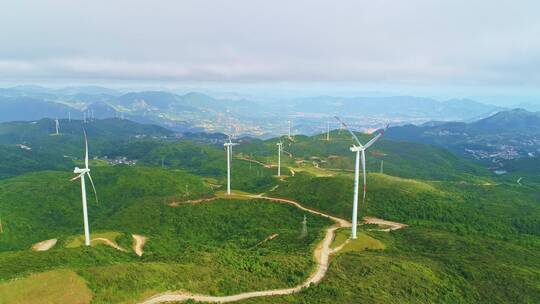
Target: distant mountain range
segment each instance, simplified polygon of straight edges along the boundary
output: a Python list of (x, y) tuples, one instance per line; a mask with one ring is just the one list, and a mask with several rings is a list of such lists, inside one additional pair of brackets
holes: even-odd
[(470, 123), (458, 122), (432, 122), (421, 125), (408, 125), (390, 128), (386, 134), (388, 138), (399, 140), (427, 143), (443, 147), (455, 152), (480, 160), (498, 161), (529, 157), (536, 157), (540, 152), (540, 112), (531, 112), (521, 109), (515, 109), (499, 112), (491, 116)]
[(439, 101), (429, 98), (406, 96), (376, 97), (354, 97), (350, 98), (327, 96), (270, 101), (266, 101), (237, 98), (217, 98), (195, 92), (182, 95), (161, 91), (123, 92), (107, 88), (94, 86), (72, 87), (53, 89), (36, 86), (18, 86), (0, 89), (0, 121), (35, 120), (45, 117), (73, 118), (82, 119), (84, 111), (96, 118), (124, 117), (137, 122), (157, 124), (181, 132), (215, 131), (262, 137), (286, 133), (288, 127), (287, 120), (292, 120), (292, 133), (313, 134), (326, 130), (326, 121), (332, 122), (331, 129), (338, 126), (332, 116), (338, 115), (343, 117), (356, 129), (362, 130), (381, 126), (388, 122), (399, 124), (415, 123), (420, 124), (429, 121), (471, 121), (487, 117), (505, 109), (467, 99), (455, 99), (444, 101)]

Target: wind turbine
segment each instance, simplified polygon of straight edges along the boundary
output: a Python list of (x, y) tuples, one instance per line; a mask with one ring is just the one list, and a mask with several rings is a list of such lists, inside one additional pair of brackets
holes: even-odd
[(225, 143), (224, 144), (225, 147), (227, 151), (227, 195), (230, 195), (231, 193), (230, 187), (231, 181), (231, 165), (232, 151), (232, 147), (239, 144), (231, 142), (231, 137), (229, 134), (229, 141)]
[(292, 121), (290, 120), (288, 120), (288, 137), (291, 138), (292, 134), (291, 135), (292, 125)]
[(331, 122), (327, 121), (327, 129), (326, 140), (329, 141), (330, 139), (330, 134), (329, 136), (330, 130), (330, 123)]
[(75, 167), (73, 172), (79, 175), (71, 179), (72, 182), (80, 177), (81, 183), (81, 192), (82, 196), (83, 216), (85, 237), (85, 245), (88, 246), (90, 245), (90, 235), (88, 217), (87, 205), (86, 190), (85, 179), (85, 175), (87, 175), (91, 183), (95, 196), (97, 202), (98, 202), (97, 193), (90, 173), (88, 155), (88, 143), (86, 133), (83, 129), (84, 134), (85, 144), (85, 168)]
[(59, 121), (57, 117), (55, 120), (56, 135), (59, 135)]
[(378, 134), (364, 145), (362, 145), (356, 135), (349, 128), (338, 116), (334, 117), (340, 122), (342, 126), (346, 128), (350, 133), (358, 145), (358, 146), (354, 144), (350, 149), (351, 151), (356, 153), (355, 164), (355, 170), (354, 191), (353, 204), (352, 225), (352, 229), (351, 238), (356, 240), (357, 236), (356, 230), (357, 230), (358, 197), (359, 183), (359, 167), (360, 159), (362, 164), (363, 178), (363, 199), (362, 203), (365, 204), (366, 196), (366, 174), (365, 155), (365, 151), (384, 134), (384, 129)]
[(276, 144), (278, 147), (278, 177), (280, 177), (281, 173), (281, 153), (283, 148), (283, 144), (280, 138), (280, 141)]

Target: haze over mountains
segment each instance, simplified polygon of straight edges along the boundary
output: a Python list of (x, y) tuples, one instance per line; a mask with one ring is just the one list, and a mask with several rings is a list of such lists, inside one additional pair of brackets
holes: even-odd
[(388, 137), (394, 139), (427, 143), (437, 145), (448, 149), (452, 151), (478, 160), (491, 161), (507, 160), (537, 156), (540, 151), (540, 112), (531, 112), (521, 109), (514, 109), (499, 112), (489, 117), (468, 123), (462, 122), (432, 122), (417, 126), (411, 125), (391, 128), (387, 133)]
[[(355, 130), (370, 131), (391, 123), (388, 137), (393, 139), (426, 143), (442, 147), (461, 155), (484, 162), (495, 162), (534, 157), (540, 152), (540, 114), (522, 109), (509, 109), (468, 99), (452, 99), (440, 101), (429, 98), (409, 96), (367, 97), (346, 97), (326, 96), (295, 98), (287, 100), (271, 101), (257, 98), (235, 97), (222, 97), (228, 94), (216, 94), (216, 97), (196, 92), (180, 94), (164, 91), (123, 91), (96, 86), (67, 87), (54, 89), (38, 86), (18, 86), (0, 89), (0, 122), (40, 120), (44, 117), (66, 119), (70, 116), (74, 119), (81, 119), (85, 116), (97, 119), (114, 118), (125, 118), (136, 122), (156, 124), (174, 131), (178, 134), (189, 133), (193, 136), (204, 132), (233, 134), (238, 137), (246, 136), (266, 138), (277, 135), (287, 134), (290, 119), (293, 134), (311, 135), (340, 127), (332, 116), (344, 117)], [(204, 135), (202, 141), (209, 142), (208, 136)], [(222, 139), (223, 135), (217, 134), (215, 140)]]
[(18, 86), (9, 88), (0, 89), (0, 121), (25, 120), (35, 120), (45, 117), (67, 118), (69, 113), (74, 118), (82, 118), (82, 111), (88, 111), (98, 118), (124, 117), (140, 122), (162, 125), (177, 131), (215, 131), (265, 137), (278, 134), (284, 134), (287, 130), (286, 120), (293, 120), (293, 133), (312, 134), (326, 130), (326, 121), (331, 120), (331, 127), (337, 127), (332, 116), (338, 115), (348, 119), (354, 128), (365, 129), (383, 126), (387, 122), (398, 124), (413, 123), (417, 124), (434, 120), (457, 121), (470, 121), (488, 116), (504, 108), (465, 99), (454, 99), (440, 101), (429, 98), (408, 96), (370, 97), (346, 97), (324, 96), (274, 100), (262, 100), (254, 98), (232, 98), (214, 97), (198, 92), (179, 94), (163, 91), (122, 92), (107, 88), (95, 86), (71, 87), (53, 89), (36, 86)]

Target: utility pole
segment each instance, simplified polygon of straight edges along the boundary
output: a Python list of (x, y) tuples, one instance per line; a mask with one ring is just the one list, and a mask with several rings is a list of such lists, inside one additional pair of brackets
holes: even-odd
[(383, 170), (384, 166), (383, 168), (384, 164), (384, 160), (381, 160), (380, 169), (380, 173), (383, 174), (384, 173)]

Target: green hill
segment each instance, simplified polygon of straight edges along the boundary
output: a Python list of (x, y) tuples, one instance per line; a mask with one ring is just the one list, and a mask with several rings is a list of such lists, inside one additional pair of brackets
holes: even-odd
[[(486, 184), (476, 184), (461, 182), (423, 182), (378, 174), (369, 174), (368, 179), (367, 206), (361, 207), (360, 214), (375, 216), (415, 225), (419, 224), (460, 233), (480, 233), (497, 237), (518, 236), (522, 234), (540, 236), (540, 196), (536, 193), (531, 193), (517, 186)], [(342, 176), (334, 177), (316, 177), (309, 174), (298, 174), (293, 178), (281, 184), (274, 194), (295, 199), (309, 206), (347, 218), (351, 216), (353, 192), (353, 177)]]
[[(80, 131), (52, 137), (45, 128), (50, 121), (23, 136), (31, 150), (21, 148), (13, 130), (26, 129), (26, 124), (0, 133), (0, 179), (0, 214), (4, 230), (0, 235), (0, 290), (11, 290), (16, 282), (54, 275), (67, 270), (76, 282), (86, 281), (95, 303), (131, 303), (152, 294), (168, 290), (178, 290), (215, 295), (227, 295), (247, 291), (289, 287), (301, 283), (314, 268), (312, 254), (324, 228), (332, 223), (327, 219), (309, 214), (291, 206), (261, 200), (219, 199), (200, 201), (223, 189), (226, 179), (225, 152), (217, 140), (214, 145), (174, 139), (152, 127), (126, 125), (124, 130), (113, 121), (89, 132), (90, 150), (92, 172), (100, 198), (98, 204), (88, 190), (91, 232), (96, 236), (108, 236), (128, 251), (122, 252), (106, 246), (80, 247), (77, 242), (83, 232), (79, 182), (70, 182), (72, 166), (80, 163), (82, 152), (82, 136)], [(351, 303), (360, 302), (395, 303), (539, 303), (540, 259), (540, 198), (537, 185), (519, 185), (513, 180), (491, 177), (489, 172), (444, 150), (430, 146), (381, 139), (368, 152), (368, 184), (367, 205), (361, 205), (360, 213), (409, 224), (408, 228), (388, 233), (372, 231), (372, 226), (360, 227), (362, 234), (381, 244), (380, 249), (349, 250), (332, 257), (328, 274), (322, 282), (295, 295), (254, 299), (242, 303)], [(348, 133), (333, 131), (329, 143), (319, 136), (296, 136), (293, 142), (285, 138), (284, 164), (296, 171), (296, 175), (277, 180), (276, 169), (263, 166), (276, 163), (276, 139), (263, 141), (245, 138), (234, 150), (233, 169), (233, 189), (293, 199), (306, 206), (349, 219), (352, 205), (352, 153), (348, 150), (352, 142)], [(142, 258), (133, 254), (131, 233), (149, 237)], [(29, 249), (35, 242), (58, 237), (58, 245), (46, 252), (34, 252)], [(125, 158), (138, 161), (134, 166), (105, 164), (105, 155), (108, 159)], [(529, 163), (515, 163), (516, 171), (534, 175)], [(308, 221), (308, 236), (301, 239), (301, 222), (305, 214)], [(384, 159), (385, 174), (379, 174), (380, 159)], [(277, 234), (270, 242), (260, 242)], [(363, 143), (370, 137), (361, 134)], [(263, 163), (250, 162), (249, 157)]]
[[(381, 160), (384, 160), (384, 173), (395, 176), (433, 180), (476, 180), (480, 178), (489, 178), (490, 172), (480, 166), (453, 154), (443, 149), (424, 144), (394, 141), (383, 139), (374, 144), (366, 153), (368, 172), (380, 172)], [(284, 150), (291, 153), (295, 159), (302, 159), (309, 162), (315, 161), (322, 168), (346, 170), (354, 170), (354, 155), (349, 149), (353, 143), (350, 135), (345, 131), (332, 131), (330, 135), (331, 141), (324, 140), (325, 134), (310, 136), (295, 136), (294, 141), (283, 138)], [(237, 150), (247, 155), (251, 155), (256, 159), (268, 162), (277, 162), (277, 149), (276, 144), (279, 140), (275, 138), (264, 141), (252, 140), (246, 144), (239, 146)], [(363, 143), (367, 142), (372, 136), (358, 133), (358, 136)], [(282, 161), (292, 164), (293, 160), (289, 158), (286, 152)]]
[[(71, 182), (72, 173), (65, 172), (44, 171), (46, 172), (31, 173), (9, 179), (0, 180), (0, 215), (3, 221), (5, 233), (0, 237), (0, 251), (22, 249), (29, 248), (32, 243), (42, 240), (81, 233), (82, 208), (81, 203), (80, 185), (78, 181)], [(122, 210), (146, 198), (158, 197), (166, 201), (181, 200), (210, 195), (212, 191), (201, 179), (179, 171), (172, 171), (155, 168), (117, 166), (115, 167), (98, 167), (92, 168), (92, 173), (100, 199), (99, 205), (96, 203), (87, 179), (87, 193), (89, 201), (89, 216), (92, 226), (96, 229), (104, 229), (108, 228), (109, 219)]]
[[(97, 204), (88, 190), (91, 233), (95, 235), (113, 235), (105, 232), (116, 232), (118, 245), (128, 249), (127, 254), (105, 246), (66, 248), (68, 241), (82, 233), (82, 215), (79, 183), (68, 181), (72, 174), (49, 171), (26, 174), (0, 181), (0, 212), (5, 230), (0, 235), (0, 285), (11, 279), (49, 270), (64, 269), (73, 270), (86, 281), (93, 295), (93, 303), (119, 303), (139, 299), (150, 292), (162, 291), (184, 287), (194, 292), (218, 294), (228, 294), (262, 288), (294, 286), (306, 278), (313, 267), (312, 249), (321, 236), (321, 229), (331, 223), (327, 219), (311, 215), (291, 206), (254, 200), (217, 200), (198, 204), (180, 203), (213, 194), (211, 188), (200, 178), (181, 171), (151, 167), (99, 166), (92, 169), (100, 200)], [(140, 258), (130, 251), (132, 232), (148, 237), (144, 255)], [(46, 252), (34, 252), (29, 249), (34, 242), (58, 237), (58, 245)], [(305, 214), (309, 219), (309, 235), (300, 239), (301, 221)], [(272, 234), (279, 234), (270, 243), (258, 244)], [(176, 207), (170, 206), (174, 202), (180, 202)]]

